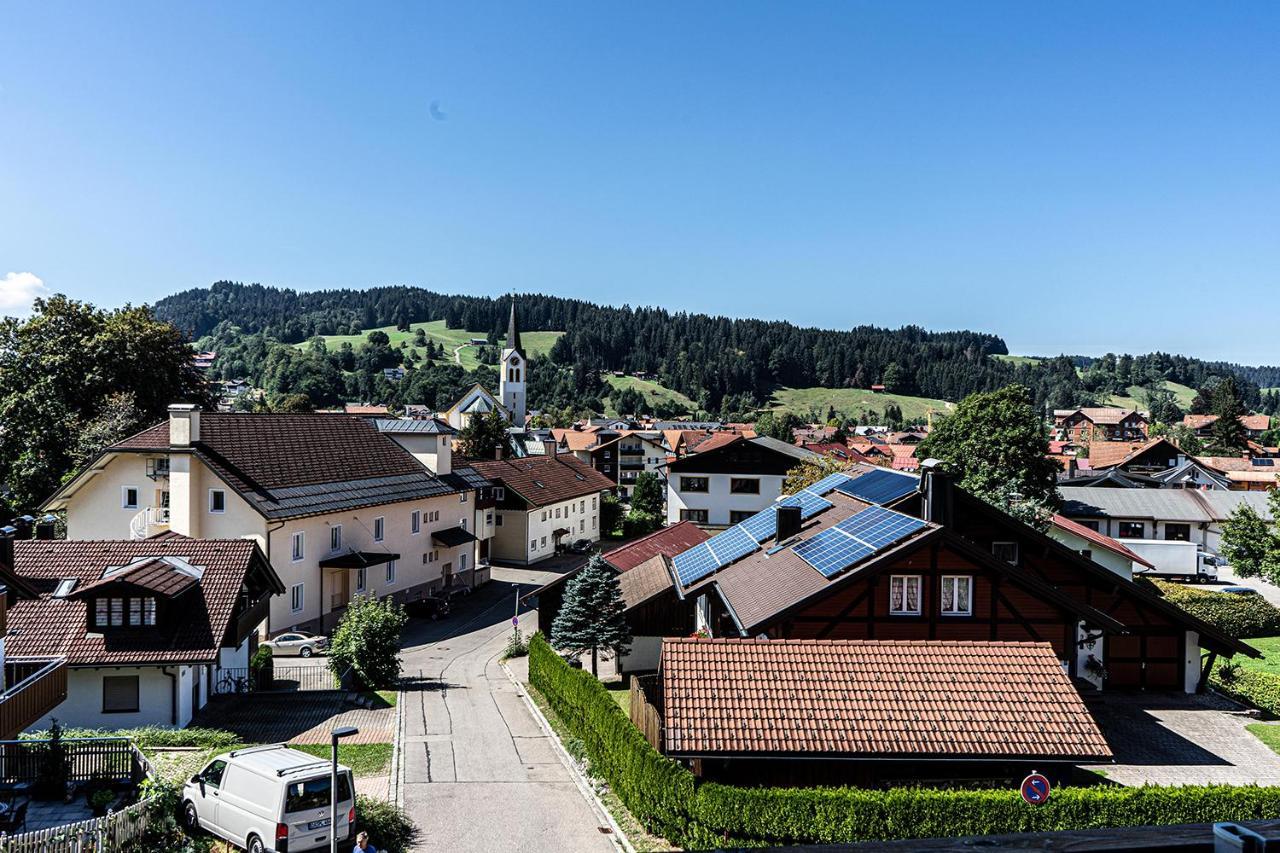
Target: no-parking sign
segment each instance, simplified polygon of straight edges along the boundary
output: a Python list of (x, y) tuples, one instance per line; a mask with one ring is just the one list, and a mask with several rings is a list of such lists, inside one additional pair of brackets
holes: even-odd
[(1050, 793), (1050, 782), (1044, 775), (1037, 773), (1032, 773), (1023, 780), (1020, 787), (1020, 794), (1024, 801), (1031, 805), (1041, 805), (1048, 801)]

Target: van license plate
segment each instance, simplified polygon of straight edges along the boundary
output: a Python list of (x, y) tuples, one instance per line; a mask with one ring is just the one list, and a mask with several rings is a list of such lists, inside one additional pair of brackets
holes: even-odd
[(330, 819), (324, 819), (309, 822), (307, 826), (308, 830), (315, 830), (329, 827), (331, 822)]

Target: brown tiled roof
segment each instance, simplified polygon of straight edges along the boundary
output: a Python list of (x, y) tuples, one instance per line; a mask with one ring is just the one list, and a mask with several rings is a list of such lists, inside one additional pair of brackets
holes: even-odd
[(1104, 407), (1100, 408), (1082, 408), (1078, 410), (1082, 415), (1095, 424), (1108, 425), (1117, 425), (1130, 416), (1138, 413), (1131, 409)]
[(666, 558), (662, 555), (655, 555), (632, 568), (621, 573), (618, 578), (623, 600), (627, 609), (633, 608), (661, 593), (673, 588), (673, 582)]
[(1124, 461), (1132, 454), (1146, 448), (1150, 444), (1146, 442), (1128, 442), (1094, 441), (1089, 444), (1088, 458), (1090, 467), (1094, 469), (1113, 467)]
[(476, 460), (469, 463), (474, 470), (490, 481), (498, 482), (514, 491), (534, 506), (543, 506), (613, 488), (617, 485), (598, 471), (567, 454), (557, 454), (500, 460)]
[(691, 521), (681, 521), (673, 525), (664, 528), (607, 552), (603, 555), (604, 559), (621, 571), (625, 572), (656, 555), (671, 557), (683, 552), (709, 538), (708, 534)]
[[(435, 476), (406, 450), (380, 431), (366, 418), (344, 415), (302, 414), (255, 414), (206, 412), (200, 414), (200, 440), (187, 449), (175, 448), (170, 452), (192, 452), (253, 507), (269, 518), (295, 517), (454, 493), (468, 488), (458, 476)], [(108, 451), (153, 451), (170, 449), (168, 420), (112, 445)]]
[(711, 434), (701, 433), (695, 433), (685, 437), (686, 452), (702, 453), (722, 447), (740, 440), (745, 440), (741, 434), (733, 432), (716, 432)]
[(1234, 471), (1247, 471), (1256, 470), (1250, 458), (1244, 456), (1234, 457), (1210, 456), (1199, 456), (1195, 459), (1202, 464), (1218, 471), (1228, 473)]
[(179, 570), (173, 564), (157, 558), (136, 564), (131, 568), (78, 586), (71, 594), (76, 597), (83, 597), (86, 592), (117, 584), (125, 584), (147, 590), (167, 598), (177, 597), (199, 583), (195, 577)]
[(1111, 759), (1111, 750), (1048, 643), (906, 641), (664, 639), (661, 660), (665, 751), (685, 755), (814, 755), (852, 757), (968, 758), (1083, 761)]
[[(1268, 429), (1270, 425), (1270, 417), (1264, 414), (1259, 415), (1245, 415), (1240, 417), (1240, 421), (1246, 430), (1255, 431), (1262, 431)], [(1196, 430), (1208, 427), (1216, 421), (1219, 416), (1211, 414), (1198, 415), (1194, 414), (1186, 414), (1183, 420), (1183, 424), (1191, 429)]]
[[(215, 660), (232, 623), (238, 597), (252, 569), (258, 584), (282, 593), (284, 588), (254, 541), (243, 539), (195, 539), (169, 534), (144, 540), (108, 541), (28, 540), (15, 543), (15, 569), (41, 596), (35, 600), (20, 600), (9, 612), (6, 652), (12, 655), (62, 655), (72, 665), (199, 662)], [(183, 596), (181, 618), (155, 627), (121, 628), (102, 633), (88, 633), (87, 601), (76, 597), (57, 599), (50, 596), (62, 579), (76, 578), (81, 589), (100, 580), (105, 570), (139, 561), (162, 561), (173, 557), (203, 570), (197, 588)]]

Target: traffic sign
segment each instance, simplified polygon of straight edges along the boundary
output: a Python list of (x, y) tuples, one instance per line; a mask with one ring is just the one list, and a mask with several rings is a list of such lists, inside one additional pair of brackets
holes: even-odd
[(1033, 772), (1022, 781), (1020, 788), (1020, 794), (1024, 801), (1031, 805), (1041, 805), (1048, 801), (1050, 793), (1050, 782), (1044, 775)]
[(514, 616), (512, 620), (513, 627), (514, 626), (518, 628), (519, 627), (518, 616)]

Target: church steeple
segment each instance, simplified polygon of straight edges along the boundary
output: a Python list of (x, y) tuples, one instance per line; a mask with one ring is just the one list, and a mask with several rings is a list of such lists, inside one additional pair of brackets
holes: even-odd
[(515, 302), (513, 297), (511, 305), (508, 331), (504, 349), (512, 350), (524, 355), (521, 344), (516, 317)]

